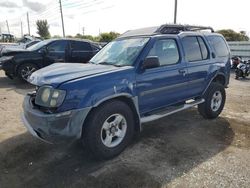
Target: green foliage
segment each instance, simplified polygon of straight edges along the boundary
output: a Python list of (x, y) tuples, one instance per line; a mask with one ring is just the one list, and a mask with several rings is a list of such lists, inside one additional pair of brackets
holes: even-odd
[(59, 35), (55, 35), (50, 38), (63, 38)]
[(95, 41), (94, 39), (96, 38), (91, 35), (82, 35), (78, 33), (75, 37), (76, 38), (82, 39), (86, 39), (90, 40)]
[(119, 36), (121, 34), (114, 32), (111, 32), (107, 33), (102, 33), (100, 34), (100, 38), (99, 42), (109, 42), (113, 40)]
[(240, 31), (239, 33), (234, 31), (235, 30), (228, 29), (225, 29), (217, 31), (219, 33), (223, 35), (227, 41), (249, 41), (249, 37), (247, 36), (245, 31)]
[(98, 36), (87, 35), (83, 35), (78, 33), (74, 38), (85, 39), (97, 42), (109, 42), (113, 40), (119, 36), (121, 34), (114, 32), (111, 32), (107, 33), (102, 33)]
[(47, 20), (37, 20), (36, 23), (38, 32), (37, 32), (40, 36), (41, 37), (45, 39), (51, 38), (50, 37), (49, 26)]
[[(113, 40), (119, 36), (121, 34), (114, 32), (110, 32), (108, 33), (102, 33), (98, 36), (87, 35), (83, 35), (79, 33), (74, 36), (70, 35), (67, 35), (66, 38), (74, 38), (83, 39), (90, 40), (96, 42), (109, 42)], [(51, 38), (62, 38), (62, 37), (58, 35), (55, 35)]]

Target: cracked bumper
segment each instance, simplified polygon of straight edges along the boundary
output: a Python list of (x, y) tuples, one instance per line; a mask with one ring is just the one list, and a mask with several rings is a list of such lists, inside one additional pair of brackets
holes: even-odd
[(30, 101), (30, 97), (26, 96), (23, 103), (23, 110), (22, 119), (25, 126), (30, 133), (34, 136), (46, 142), (53, 143), (57, 143), (73, 141), (73, 140), (80, 139), (82, 134), (82, 129), (85, 118), (86, 119), (87, 115), (91, 108), (87, 108), (72, 110), (60, 113), (54, 114), (47, 114), (40, 111), (34, 108), (34, 107)]

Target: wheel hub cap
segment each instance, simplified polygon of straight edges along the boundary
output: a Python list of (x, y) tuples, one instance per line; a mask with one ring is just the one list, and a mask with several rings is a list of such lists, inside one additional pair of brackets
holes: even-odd
[(127, 130), (127, 123), (125, 117), (120, 114), (113, 114), (105, 120), (102, 126), (101, 133), (101, 140), (104, 145), (110, 148), (114, 147), (120, 144), (123, 140), (126, 134)]
[(213, 96), (211, 102), (211, 107), (212, 111), (216, 112), (220, 107), (222, 102), (222, 95), (220, 91), (216, 91)]
[(37, 70), (33, 67), (28, 66), (24, 68), (21, 70), (21, 75), (24, 80), (27, 80), (30, 75)]

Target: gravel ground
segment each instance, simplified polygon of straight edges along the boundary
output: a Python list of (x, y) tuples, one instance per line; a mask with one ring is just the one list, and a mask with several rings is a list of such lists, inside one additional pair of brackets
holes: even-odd
[(32, 86), (20, 83), (16, 80), (8, 80), (0, 70), (0, 170), (0, 188), (29, 187), (110, 187), (146, 187), (150, 188), (159, 187), (227, 187), (237, 188), (250, 187), (250, 83), (250, 79), (240, 80), (234, 80), (232, 75), (230, 86), (227, 90), (227, 99), (225, 108), (220, 117), (214, 120), (204, 120), (197, 112), (196, 108), (181, 112), (143, 126), (143, 130), (139, 137), (120, 155), (113, 160), (105, 161), (95, 161), (78, 142), (67, 146), (57, 145), (49, 145), (38, 140), (27, 133), (20, 119), (22, 101), (26, 92), (32, 90)]

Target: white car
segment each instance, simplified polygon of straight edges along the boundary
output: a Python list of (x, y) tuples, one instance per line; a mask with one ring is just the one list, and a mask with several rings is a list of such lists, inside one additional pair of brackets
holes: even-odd
[(34, 38), (29, 36), (25, 36), (25, 37), (16, 43), (5, 45), (1, 45), (0, 48), (0, 56), (3, 56), (6, 52), (13, 51), (19, 51), (21, 49), (25, 49), (41, 41), (40, 39)]

